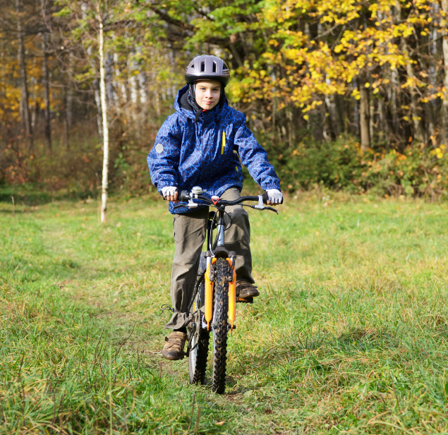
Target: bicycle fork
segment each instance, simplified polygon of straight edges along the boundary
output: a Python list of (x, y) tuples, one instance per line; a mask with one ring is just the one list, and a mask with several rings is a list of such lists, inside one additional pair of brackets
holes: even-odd
[[(215, 277), (213, 271), (213, 267), (217, 260), (217, 258), (207, 257), (207, 265), (204, 279), (205, 279), (204, 311), (204, 318), (207, 325), (207, 330), (210, 330), (210, 323), (213, 319), (213, 299), (214, 283)], [(229, 281), (228, 292), (228, 321), (232, 331), (234, 328), (234, 324), (236, 317), (236, 280), (235, 261), (235, 257), (230, 258), (226, 258), (231, 272), (231, 276), (225, 278)]]

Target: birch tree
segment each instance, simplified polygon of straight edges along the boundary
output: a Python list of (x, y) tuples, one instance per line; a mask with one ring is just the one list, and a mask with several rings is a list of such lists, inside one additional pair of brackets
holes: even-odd
[(106, 76), (107, 42), (106, 37), (107, 33), (106, 27), (114, 27), (115, 14), (123, 2), (122, 0), (87, 0), (74, 5), (66, 0), (60, 3), (66, 5), (58, 15), (71, 19), (73, 29), (71, 36), (85, 49), (84, 53), (90, 64), (90, 71), (86, 73), (91, 79), (98, 111), (99, 132), (102, 137), (103, 153), (103, 159), (101, 193), (101, 223), (106, 222), (109, 184), (109, 133), (108, 106)]
[(104, 37), (104, 25), (101, 7), (101, 0), (98, 4), (98, 13), (97, 17), (99, 25), (99, 46), (100, 68), (100, 87), (101, 101), (102, 121), (103, 143), (103, 161), (102, 184), (101, 222), (104, 223), (106, 220), (108, 193), (108, 178), (109, 156), (109, 137), (108, 114), (108, 109), (106, 97), (106, 75), (105, 60)]

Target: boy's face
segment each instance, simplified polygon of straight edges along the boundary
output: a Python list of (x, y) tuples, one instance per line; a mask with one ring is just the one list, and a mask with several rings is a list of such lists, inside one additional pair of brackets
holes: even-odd
[(217, 81), (209, 80), (202, 81), (197, 81), (196, 84), (195, 94), (197, 103), (202, 109), (209, 110), (213, 109), (219, 102), (220, 98), (221, 90), (221, 83)]

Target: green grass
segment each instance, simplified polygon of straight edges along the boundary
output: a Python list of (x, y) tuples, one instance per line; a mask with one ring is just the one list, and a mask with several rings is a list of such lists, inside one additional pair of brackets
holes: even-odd
[(239, 306), (236, 329), (229, 341), (228, 385), (225, 396), (212, 395), (210, 385), (192, 386), (188, 384), (187, 361), (169, 362), (159, 356), (169, 314), (160, 310), (161, 305), (169, 302), (169, 279), (173, 250), (171, 218), (164, 202), (145, 199), (111, 201), (108, 224), (99, 225), (98, 206), (95, 202), (54, 202), (34, 207), (0, 202), (0, 433), (141, 433), (174, 434), (197, 433), (259, 434), (346, 433), (355, 434), (448, 433), (448, 405), (447, 204), (334, 196), (324, 200), (310, 196), (289, 200), (278, 215), (251, 211), (254, 274), (262, 295), (252, 306)]

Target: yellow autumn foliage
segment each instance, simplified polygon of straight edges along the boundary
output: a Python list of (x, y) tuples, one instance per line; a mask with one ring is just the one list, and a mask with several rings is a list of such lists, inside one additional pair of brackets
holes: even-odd
[[(352, 87), (365, 86), (376, 96), (382, 86), (390, 82), (390, 72), (416, 63), (403, 48), (403, 41), (415, 34), (416, 29), (422, 29), (421, 34), (430, 31), (426, 28), (436, 15), (439, 19), (441, 26), (446, 25), (441, 12), (435, 10), (435, 3), (427, 0), (413, 0), (411, 9), (409, 2), (401, 0), (390, 1), (380, 0), (369, 2), (354, 0), (269, 0), (259, 17), (259, 26), (268, 29), (275, 29), (275, 33), (269, 40), (270, 51), (265, 52), (254, 69), (249, 65), (245, 65), (246, 73), (255, 78), (254, 71), (258, 78), (249, 84), (244, 81), (232, 84), (232, 95), (238, 100), (243, 98), (247, 101), (265, 98), (279, 98), (286, 104), (292, 103), (302, 108), (304, 113), (318, 106), (325, 96), (339, 94), (359, 99), (359, 91)], [(408, 78), (402, 88), (420, 88), (423, 94), (428, 85), (414, 75)], [(280, 65), (288, 75), (281, 78), (274, 73), (266, 74), (267, 67), (273, 70)], [(316, 37), (312, 38), (311, 25), (319, 29)], [(404, 9), (407, 13), (397, 18)], [(425, 96), (428, 101), (435, 97)], [(446, 93), (438, 94), (443, 98)]]

